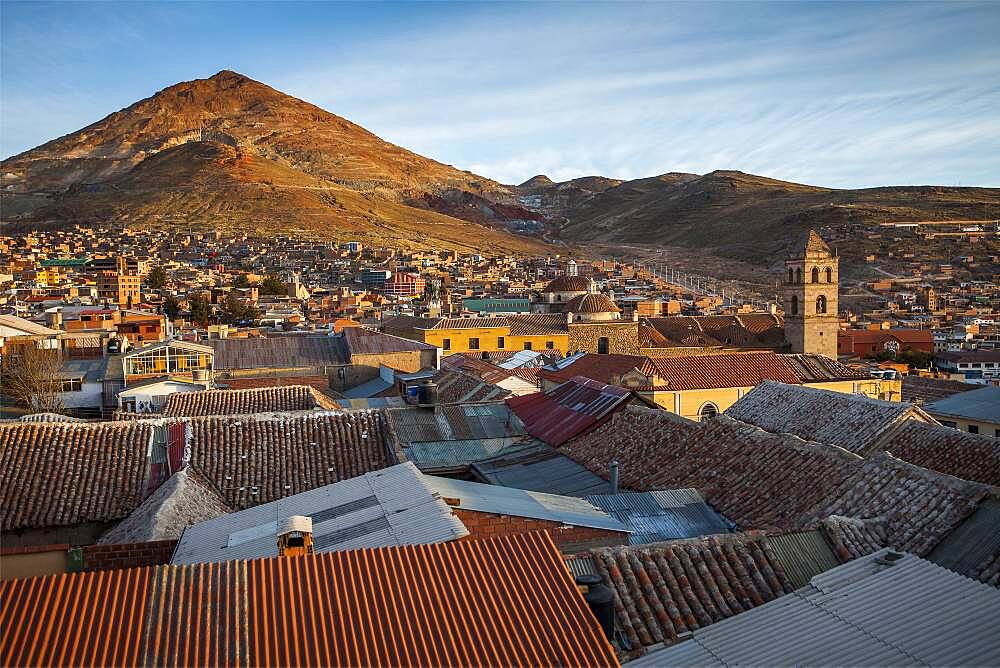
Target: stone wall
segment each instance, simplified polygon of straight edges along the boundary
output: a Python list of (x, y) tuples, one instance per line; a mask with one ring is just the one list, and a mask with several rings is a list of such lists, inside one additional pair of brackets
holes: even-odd
[(600, 337), (607, 337), (609, 345), (608, 353), (638, 355), (640, 351), (638, 339), (638, 323), (632, 321), (618, 322), (581, 323), (573, 323), (568, 326), (568, 348), (569, 352), (584, 351), (590, 353), (599, 353), (598, 345)]

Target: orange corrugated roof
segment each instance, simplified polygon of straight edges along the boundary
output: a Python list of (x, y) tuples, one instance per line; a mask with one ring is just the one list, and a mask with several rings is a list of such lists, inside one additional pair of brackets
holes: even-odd
[(41, 577), (0, 582), (0, 665), (159, 665), (318, 666), (547, 665), (618, 666), (617, 658), (575, 585), (556, 547), (546, 532), (473, 541), (346, 551), (315, 555), (180, 566), (164, 566)]

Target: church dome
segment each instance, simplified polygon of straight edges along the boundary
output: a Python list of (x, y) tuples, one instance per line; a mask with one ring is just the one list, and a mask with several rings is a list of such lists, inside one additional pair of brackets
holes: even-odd
[(546, 293), (587, 292), (590, 287), (590, 281), (587, 277), (579, 276), (561, 276), (550, 281), (542, 291)]
[(608, 297), (599, 293), (591, 293), (575, 297), (565, 304), (564, 310), (576, 314), (593, 314), (620, 313), (620, 310), (614, 302)]

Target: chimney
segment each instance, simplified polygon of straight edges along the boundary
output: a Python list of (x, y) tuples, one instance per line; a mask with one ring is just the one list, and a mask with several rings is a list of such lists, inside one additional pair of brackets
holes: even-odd
[(619, 462), (613, 459), (610, 463), (610, 494), (617, 494), (619, 490)]
[(572, 324), (573, 320), (573, 313), (571, 312), (566, 312), (566, 320), (567, 324)]
[(299, 556), (313, 553), (313, 544), (312, 521), (311, 517), (293, 515), (284, 519), (278, 528), (277, 543), (279, 556)]
[(609, 641), (613, 641), (615, 621), (614, 592), (603, 581), (600, 575), (594, 574), (582, 574), (575, 577), (575, 582), (582, 590), (584, 598), (601, 627)]

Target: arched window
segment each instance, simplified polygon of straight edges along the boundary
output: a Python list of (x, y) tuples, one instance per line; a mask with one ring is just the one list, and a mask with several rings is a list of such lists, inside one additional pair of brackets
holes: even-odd
[(827, 311), (827, 298), (823, 295), (819, 295), (816, 300), (816, 313), (821, 314), (825, 314)]
[(561, 302), (562, 300), (562, 296), (561, 294), (557, 294), (556, 296), (556, 300)]
[(796, 268), (795, 271), (795, 283), (802, 283), (802, 269), (800, 268)]
[(793, 270), (794, 269), (790, 268), (788, 270), (788, 277), (787, 281), (789, 284), (793, 283), (794, 279)]
[(791, 297), (790, 312), (793, 315), (797, 315), (799, 312), (799, 307), (798, 298), (795, 294)]
[(699, 408), (699, 419), (703, 421), (717, 416), (719, 413), (718, 406), (711, 402), (706, 402)]
[(811, 283), (818, 283), (820, 274), (819, 268), (815, 267), (811, 269)]
[(828, 267), (825, 269), (826, 281), (828, 283), (832, 283), (833, 281), (833, 273), (832, 268)]
[(609, 341), (608, 337), (601, 337), (598, 339), (598, 343), (597, 350), (598, 354), (609, 354)]

